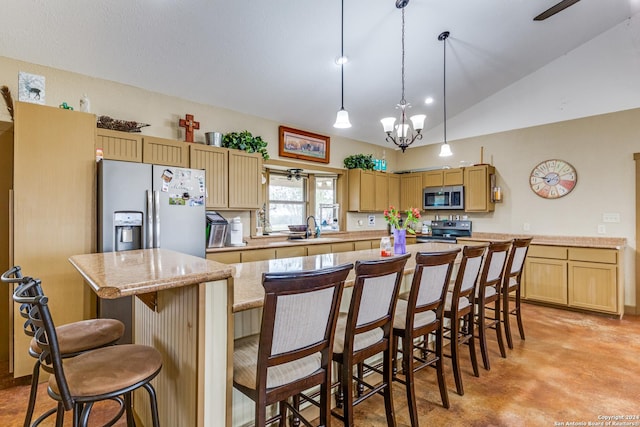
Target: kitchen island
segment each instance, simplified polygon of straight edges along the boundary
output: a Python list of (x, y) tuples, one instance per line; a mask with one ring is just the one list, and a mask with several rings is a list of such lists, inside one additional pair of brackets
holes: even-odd
[[(233, 330), (231, 314), (231, 298), (233, 294), (233, 267), (208, 260), (164, 249), (147, 249), (130, 251), (75, 255), (68, 259), (99, 297), (111, 299), (135, 294), (134, 315), (134, 342), (155, 347), (163, 356), (162, 372), (152, 381), (157, 393), (160, 424), (164, 426), (213, 426), (230, 425), (229, 405), (231, 393), (230, 370)], [(152, 425), (145, 391), (134, 394), (134, 409), (143, 426)]]

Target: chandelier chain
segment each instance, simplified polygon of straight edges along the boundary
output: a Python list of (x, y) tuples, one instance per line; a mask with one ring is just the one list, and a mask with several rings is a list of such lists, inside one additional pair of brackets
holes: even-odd
[(401, 42), (402, 46), (401, 53), (402, 51), (401, 64), (401, 91), (402, 95), (401, 100), (401, 105), (406, 105), (405, 94), (405, 10), (403, 7), (401, 12), (402, 16), (402, 23)]

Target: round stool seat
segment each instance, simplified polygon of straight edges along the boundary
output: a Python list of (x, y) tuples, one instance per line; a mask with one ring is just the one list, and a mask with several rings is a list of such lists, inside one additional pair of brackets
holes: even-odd
[[(75, 398), (89, 397), (109, 394), (127, 389), (154, 376), (159, 372), (162, 366), (162, 356), (155, 348), (143, 345), (130, 344), (105, 347), (80, 354), (64, 361), (64, 372), (69, 388), (70, 394)], [(49, 390), (59, 396), (60, 392), (54, 375), (50, 375)]]
[[(60, 353), (64, 356), (102, 347), (115, 342), (124, 334), (125, 326), (121, 321), (113, 319), (90, 319), (63, 325), (56, 327), (56, 332), (59, 344)], [(33, 337), (30, 344), (30, 352), (34, 355), (39, 355), (42, 351)]]

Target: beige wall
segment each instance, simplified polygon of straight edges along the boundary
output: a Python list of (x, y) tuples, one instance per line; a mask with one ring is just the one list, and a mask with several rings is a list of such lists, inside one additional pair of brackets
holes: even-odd
[[(398, 161), (399, 170), (444, 165), (456, 167), (462, 163), (480, 163), (480, 147), (484, 147), (484, 162), (494, 164), (498, 174), (498, 183), (503, 189), (504, 202), (496, 206), (495, 213), (470, 214), (474, 230), (488, 232), (527, 233), (542, 235), (621, 237), (627, 239), (625, 282), (625, 305), (635, 306), (634, 258), (635, 254), (635, 165), (632, 154), (639, 151), (640, 131), (640, 108), (617, 113), (613, 113), (469, 138), (450, 142), (454, 156), (445, 159), (438, 157), (439, 145), (433, 145), (410, 149)], [(577, 169), (578, 180), (575, 189), (567, 196), (554, 200), (543, 199), (532, 192), (529, 186), (529, 173), (540, 161), (554, 158), (565, 160)], [(603, 223), (602, 213), (620, 213), (620, 223)], [(604, 225), (607, 233), (598, 235), (598, 225)], [(530, 224), (530, 232), (523, 231), (524, 222)]]

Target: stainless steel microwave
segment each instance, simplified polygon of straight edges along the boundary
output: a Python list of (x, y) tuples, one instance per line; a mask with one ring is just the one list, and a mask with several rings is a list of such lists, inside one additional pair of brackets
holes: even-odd
[(441, 187), (426, 187), (423, 191), (423, 210), (460, 210), (464, 209), (464, 186), (443, 186)]

